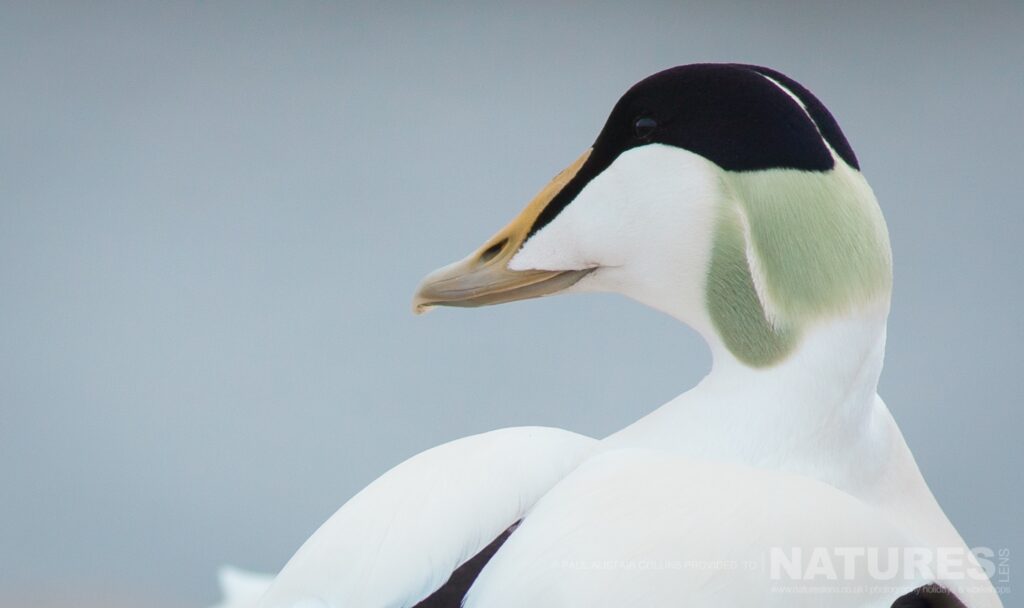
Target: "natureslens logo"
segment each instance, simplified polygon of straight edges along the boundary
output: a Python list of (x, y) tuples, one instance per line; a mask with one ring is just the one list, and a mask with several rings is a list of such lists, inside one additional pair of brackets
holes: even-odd
[(769, 569), (772, 580), (834, 581), (859, 579), (865, 577), (877, 581), (916, 580), (920, 579), (939, 580), (990, 580), (996, 572), (995, 552), (988, 548), (941, 547), (937, 548), (915, 547), (852, 547), (772, 548), (769, 553)]
[(804, 583), (800, 585), (775, 587), (776, 591), (800, 592), (810, 589), (819, 592), (830, 587), (838, 591), (848, 588), (855, 591), (865, 584), (877, 585), (879, 590), (886, 587), (897, 588), (903, 583), (918, 581), (937, 582), (967, 590), (984, 589), (983, 582), (990, 579), (999, 594), (1010, 593), (1010, 557), (1008, 549), (949, 547), (877, 547), (849, 546), (845, 547), (800, 547), (788, 548), (774, 547), (768, 552), (767, 563), (768, 576), (773, 581), (783, 583)]
[(700, 580), (710, 571), (733, 572), (748, 585), (764, 584), (764, 590), (776, 593), (814, 594), (885, 594), (900, 593), (930, 583), (959, 592), (986, 592), (989, 580), (1000, 595), (1010, 593), (1010, 549), (946, 547), (823, 546), (819, 547), (772, 547), (743, 559), (721, 559), (717, 556), (686, 555), (633, 557), (629, 559), (583, 558), (555, 560), (550, 564), (552, 568), (587, 572), (656, 573), (677, 577), (679, 572), (691, 572)]

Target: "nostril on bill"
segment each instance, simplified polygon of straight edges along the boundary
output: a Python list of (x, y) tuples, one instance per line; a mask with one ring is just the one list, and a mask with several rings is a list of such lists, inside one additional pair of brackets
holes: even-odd
[(505, 238), (489, 247), (480, 254), (480, 263), (487, 263), (499, 254), (508, 243), (508, 239)]

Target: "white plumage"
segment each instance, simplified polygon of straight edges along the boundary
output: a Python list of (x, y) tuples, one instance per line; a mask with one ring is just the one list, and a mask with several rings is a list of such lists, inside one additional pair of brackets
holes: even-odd
[(586, 606), (596, 608), (631, 606), (668, 607), (684, 605), (690, 608), (715, 608), (723, 606), (795, 607), (808, 606), (889, 606), (894, 598), (929, 581), (921, 579), (899, 580), (880, 593), (841, 593), (846, 586), (871, 586), (867, 560), (860, 560), (854, 574), (841, 580), (773, 580), (770, 550), (785, 547), (786, 559), (798, 551), (805, 557), (818, 547), (869, 546), (879, 548), (884, 556), (891, 549), (915, 544), (874, 509), (835, 488), (804, 477), (722, 463), (694, 461), (649, 450), (611, 450), (586, 462), (542, 499), (477, 580), (466, 602), (466, 608), (497, 608)]
[[(935, 582), (973, 608), (1002, 606), (983, 570), (933, 498), (877, 388), (883, 362), (891, 279), (888, 237), (878, 205), (838, 127), (817, 100), (782, 75), (749, 65), (677, 67), (646, 80), (622, 97), (596, 144), (542, 191), (520, 216), (469, 257), (429, 275), (417, 295), (417, 311), (437, 305), (486, 305), (566, 291), (616, 291), (671, 315), (699, 331), (712, 349), (714, 368), (700, 384), (627, 428), (600, 441), (556, 429), (516, 428), (469, 437), (424, 452), (388, 472), (349, 501), (304, 544), (272, 583), (228, 573), (222, 577), (228, 608), (290, 608), (411, 607), (429, 596), (458, 568), (516, 522), (523, 521), (480, 572), (465, 598), (465, 608), (536, 607), (890, 607), (900, 595)], [(895, 563), (911, 555), (931, 557), (930, 570), (915, 563), (882, 577), (869, 552)], [(735, 145), (746, 119), (751, 134), (746, 148)], [(457, 606), (460, 596), (431, 606)], [(634, 135), (621, 121), (637, 119)], [(864, 550), (863, 561), (846, 559)], [(687, 116), (694, 106), (706, 115)]]
[(590, 454), (598, 442), (587, 437), (557, 429), (538, 427), (507, 428), (457, 440), (422, 452), (389, 471), (352, 498), (305, 543), (282, 570), (258, 607), (297, 607), (300, 602), (324, 601), (326, 606), (410, 606), (441, 585), (455, 569), (521, 517), (541, 497)]

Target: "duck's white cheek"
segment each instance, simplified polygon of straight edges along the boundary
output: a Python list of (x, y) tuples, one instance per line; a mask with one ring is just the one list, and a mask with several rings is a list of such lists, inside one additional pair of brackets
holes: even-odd
[(627, 187), (615, 162), (608, 168), (589, 182), (569, 205), (552, 221), (529, 239), (509, 264), (510, 270), (574, 270), (604, 266), (616, 266), (622, 263), (621, 251), (630, 238), (626, 212), (630, 198)]
[[(702, 270), (717, 202), (721, 196), (717, 168), (706, 159), (685, 150), (658, 144), (631, 149), (622, 154), (606, 169), (588, 183), (579, 194), (554, 220), (533, 236), (510, 262), (509, 269), (572, 270), (595, 267), (627, 267), (644, 272), (688, 274), (687, 270)], [(586, 283), (594, 283), (600, 276), (596, 275)]]

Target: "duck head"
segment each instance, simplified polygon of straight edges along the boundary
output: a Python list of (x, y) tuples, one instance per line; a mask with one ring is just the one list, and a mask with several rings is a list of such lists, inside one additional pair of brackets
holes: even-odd
[(884, 220), (852, 150), (832, 115), (808, 90), (782, 74), (766, 68), (733, 64), (701, 64), (677, 67), (655, 74), (636, 84), (618, 101), (593, 145), (549, 183), (514, 220), (467, 257), (427, 275), (413, 299), (418, 313), (435, 306), (481, 306), (568, 292), (599, 291), (620, 293), (681, 319), (747, 366), (766, 367), (784, 360), (814, 323), (877, 304), (887, 309), (891, 283), (890, 249)]

